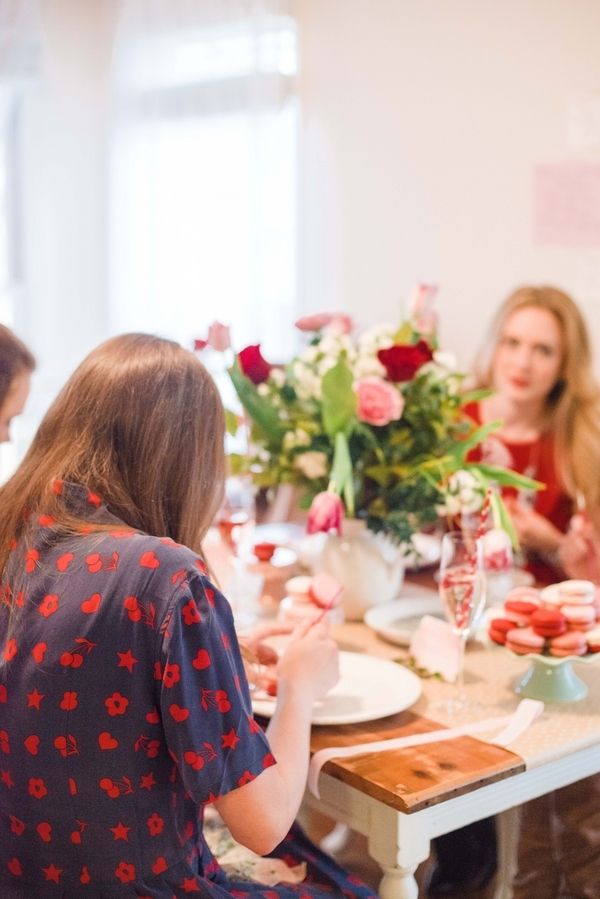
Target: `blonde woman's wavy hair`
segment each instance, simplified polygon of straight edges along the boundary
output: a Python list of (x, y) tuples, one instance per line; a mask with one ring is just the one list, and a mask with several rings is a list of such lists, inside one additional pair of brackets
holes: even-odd
[[(109, 509), (128, 526), (156, 536), (167, 536), (197, 551), (221, 501), (225, 471), (223, 407), (213, 379), (195, 356), (176, 343), (146, 334), (126, 334), (108, 340), (91, 352), (67, 382), (43, 419), (29, 449), (17, 471), (0, 490), (0, 573), (5, 571), (12, 541), (26, 530), (25, 510), (32, 516), (42, 511), (56, 519), (52, 530), (62, 534), (78, 534), (87, 522), (71, 514), (53, 488), (55, 480), (80, 483), (101, 496)], [(94, 525), (94, 530), (114, 529), (114, 525)]]
[(555, 442), (556, 464), (565, 488), (575, 500), (581, 496), (590, 512), (600, 515), (600, 388), (593, 375), (591, 346), (588, 330), (582, 315), (574, 301), (565, 292), (550, 286), (524, 286), (513, 292), (500, 307), (489, 329), (487, 342), (475, 365), (476, 386), (491, 387), (493, 361), (498, 344), (509, 318), (517, 311), (530, 307), (546, 310), (556, 319), (562, 339), (562, 361), (558, 380), (546, 398), (545, 428), (552, 432)]

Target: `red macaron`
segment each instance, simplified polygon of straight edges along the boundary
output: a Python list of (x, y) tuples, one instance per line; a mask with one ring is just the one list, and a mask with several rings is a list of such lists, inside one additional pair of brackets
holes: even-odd
[(506, 634), (515, 627), (514, 621), (503, 618), (495, 618), (490, 621), (488, 631), (490, 639), (503, 646), (506, 642)]
[(558, 636), (566, 632), (568, 627), (567, 620), (561, 612), (555, 609), (540, 609), (533, 612), (530, 619), (530, 623), (534, 631), (538, 634), (544, 637), (553, 637)]

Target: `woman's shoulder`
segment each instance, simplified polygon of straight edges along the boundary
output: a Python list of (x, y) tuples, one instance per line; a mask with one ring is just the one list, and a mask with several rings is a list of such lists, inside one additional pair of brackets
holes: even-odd
[(96, 545), (95, 552), (86, 555), (89, 563), (90, 555), (96, 557), (96, 565), (102, 564), (110, 559), (115, 568), (138, 573), (139, 577), (145, 580), (151, 577), (155, 583), (160, 581), (174, 587), (184, 580), (189, 581), (192, 575), (206, 576), (208, 571), (206, 564), (198, 554), (188, 547), (177, 543), (169, 537), (158, 537), (123, 528), (117, 528), (104, 532)]

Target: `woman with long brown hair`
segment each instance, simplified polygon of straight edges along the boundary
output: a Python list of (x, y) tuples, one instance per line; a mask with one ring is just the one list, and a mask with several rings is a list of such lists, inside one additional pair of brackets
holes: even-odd
[[(337, 679), (337, 650), (323, 623), (306, 625), (294, 635), (278, 664), (278, 698), (266, 735), (254, 721), (230, 607), (210, 581), (198, 549), (222, 495), (224, 416), (215, 385), (198, 360), (175, 343), (136, 333), (108, 340), (85, 359), (47, 413), (20, 468), (0, 492), (0, 570), (1, 574), (0, 639), (0, 892), (3, 899), (60, 896), (226, 896), (236, 889), (248, 895), (264, 895), (264, 886), (227, 881), (202, 837), (202, 811), (212, 802), (237, 840), (257, 853), (269, 852), (287, 835), (302, 797), (306, 777), (312, 705)], [(305, 896), (372, 896), (367, 887), (349, 882), (343, 872), (295, 832), (282, 849), (288, 858), (308, 853), (309, 881), (299, 888)], [(293, 886), (270, 887), (273, 896), (297, 896)]]

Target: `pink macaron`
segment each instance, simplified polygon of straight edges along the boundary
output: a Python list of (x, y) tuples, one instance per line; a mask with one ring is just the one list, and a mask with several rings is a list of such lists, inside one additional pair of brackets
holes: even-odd
[(588, 651), (592, 653), (600, 652), (600, 626), (598, 626), (585, 633)]
[(593, 628), (596, 622), (596, 613), (593, 605), (574, 605), (566, 604), (561, 606), (560, 610), (566, 619), (570, 629), (587, 631)]
[(570, 605), (589, 605), (594, 603), (596, 588), (592, 581), (585, 580), (567, 580), (557, 584), (557, 591), (560, 597), (562, 603)]
[(587, 651), (587, 646), (586, 635), (580, 631), (569, 630), (564, 634), (550, 639), (549, 644), (549, 651), (551, 655), (556, 657), (579, 656), (585, 655)]
[(509, 631), (506, 635), (506, 647), (514, 652), (518, 654), (539, 653), (543, 651), (545, 641), (543, 637), (535, 633), (531, 627), (515, 628)]
[(512, 588), (507, 594), (504, 601), (522, 601), (534, 603), (538, 606), (541, 604), (540, 591), (534, 587), (521, 585)]

